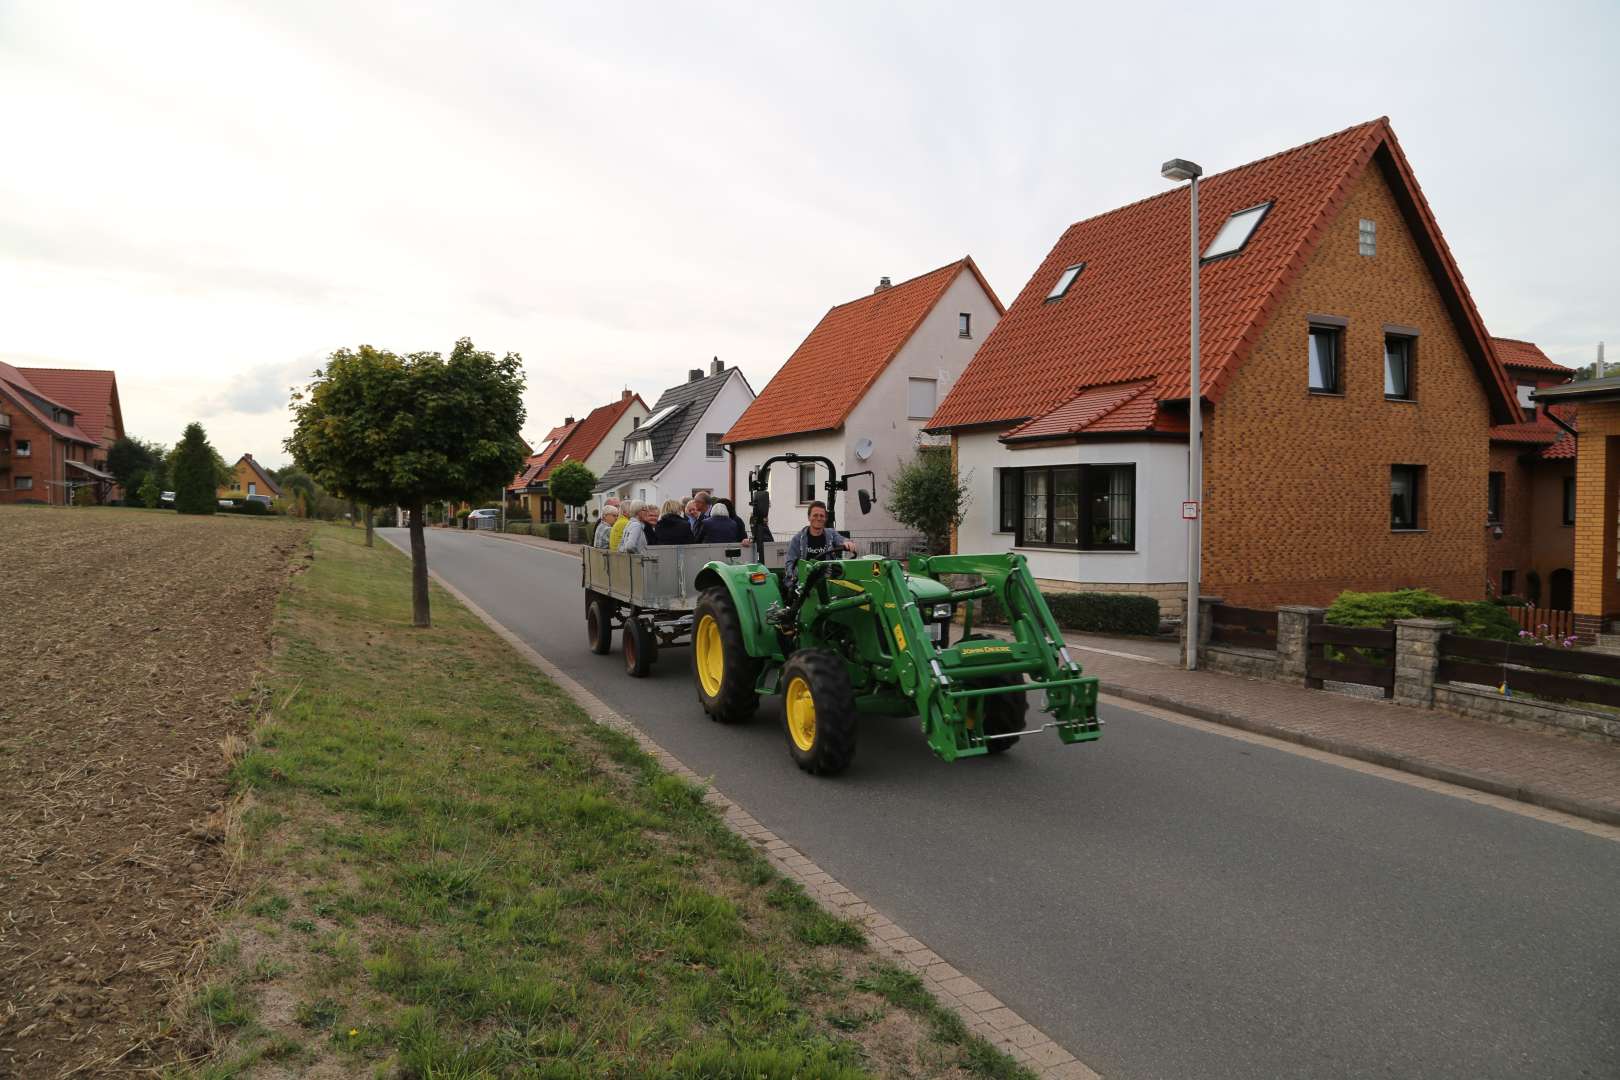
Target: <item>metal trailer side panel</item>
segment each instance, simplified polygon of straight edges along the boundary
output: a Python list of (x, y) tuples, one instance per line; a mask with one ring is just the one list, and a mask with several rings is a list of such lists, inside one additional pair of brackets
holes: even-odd
[[(714, 561), (739, 563), (752, 560), (752, 545), (726, 544), (661, 546), (644, 554), (610, 552), (590, 547), (581, 548), (584, 587), (638, 608), (659, 611), (690, 612), (695, 606), (699, 592), (695, 584), (696, 577), (707, 564)], [(779, 567), (785, 564), (786, 542), (765, 544), (765, 566)]]

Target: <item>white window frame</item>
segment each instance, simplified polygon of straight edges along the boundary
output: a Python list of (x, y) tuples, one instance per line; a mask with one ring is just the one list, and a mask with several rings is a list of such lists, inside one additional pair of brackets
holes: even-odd
[(964, 338), (972, 338), (972, 333), (971, 326), (972, 314), (968, 312), (961, 312), (959, 315), (959, 337)]
[(1270, 201), (1233, 212), (1223, 224), (1202, 255), (1201, 263), (1238, 254), (1244, 249), (1260, 226), (1274, 204)]
[(798, 474), (796, 479), (798, 499), (798, 505), (805, 506), (817, 499), (816, 488), (816, 477), (817, 465), (811, 462), (801, 462), (798, 466)]
[[(907, 419), (929, 419), (938, 408), (938, 378), (908, 377), (907, 382)], [(915, 391), (919, 384), (928, 384), (932, 405), (924, 412), (919, 412), (916, 407), (916, 400)]]
[(33, 490), (34, 480), (32, 476), (19, 476), (14, 479), (14, 490), (21, 491), (27, 490), (29, 491)]
[(707, 459), (724, 459), (724, 449), (719, 440), (723, 437), (724, 432), (710, 432), (705, 434), (705, 455)]
[(14, 456), (19, 457), (31, 457), (31, 440), (27, 439), (20, 439), (15, 442), (13, 452)]
[(1047, 302), (1058, 300), (1065, 296), (1078, 276), (1085, 270), (1086, 263), (1082, 262), (1067, 267), (1063, 270), (1053, 288), (1046, 297)]

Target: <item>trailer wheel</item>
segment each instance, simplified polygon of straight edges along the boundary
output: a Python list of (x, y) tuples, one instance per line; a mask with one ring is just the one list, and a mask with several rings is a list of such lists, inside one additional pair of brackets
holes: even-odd
[(790, 754), (801, 769), (815, 775), (829, 776), (842, 772), (853, 759), (856, 743), (856, 708), (854, 692), (843, 659), (833, 653), (817, 650), (800, 650), (792, 655), (784, 666), (781, 677), (785, 730)]
[(729, 592), (723, 588), (711, 588), (702, 593), (695, 608), (692, 644), (692, 668), (699, 701), (711, 719), (723, 723), (738, 723), (752, 719), (757, 711), (759, 698), (756, 688), (761, 662), (748, 654), (739, 617)]
[[(965, 700), (972, 702), (973, 716), (983, 727), (984, 733), (992, 736), (1025, 731), (1029, 699), (1025, 693), (1009, 693)], [(998, 685), (1012, 686), (1022, 684), (1023, 676), (1010, 674), (963, 681), (969, 688)], [(989, 755), (1004, 753), (1018, 742), (1018, 738), (997, 739), (987, 742), (986, 750)], [(987, 635), (969, 635), (961, 641), (984, 640), (989, 641), (996, 640)]]
[(626, 618), (621, 636), (622, 640), (622, 653), (627, 674), (640, 679), (646, 676), (657, 657), (657, 641), (651, 629), (638, 619)]
[(586, 600), (586, 626), (590, 650), (597, 655), (606, 655), (612, 651), (612, 635), (611, 612), (608, 600), (600, 594), (589, 593)]

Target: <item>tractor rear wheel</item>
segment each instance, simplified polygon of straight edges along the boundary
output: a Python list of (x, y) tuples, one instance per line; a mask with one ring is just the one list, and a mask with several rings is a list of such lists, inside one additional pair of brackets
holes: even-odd
[(692, 666), (699, 701), (711, 719), (723, 723), (736, 723), (751, 720), (757, 711), (759, 698), (756, 688), (762, 662), (748, 654), (738, 613), (728, 590), (719, 587), (706, 590), (700, 596), (694, 611)]
[(806, 649), (794, 653), (784, 666), (781, 677), (785, 729), (790, 754), (801, 769), (814, 775), (831, 776), (843, 771), (851, 762), (855, 753), (856, 704), (852, 685), (843, 659), (830, 652)]
[[(964, 699), (969, 705), (969, 715), (975, 722), (983, 725), (985, 735), (1002, 735), (1025, 731), (1029, 699), (1025, 693), (1019, 692)], [(1020, 685), (1024, 680), (1022, 675), (1009, 674), (964, 680), (965, 687), (1012, 686)], [(986, 743), (987, 754), (1003, 754), (1020, 740), (1015, 737), (993, 739)], [(997, 640), (987, 635), (970, 635), (962, 639), (963, 642), (978, 640), (992, 641)]]
[(586, 605), (586, 617), (588, 641), (591, 652), (598, 655), (606, 655), (612, 651), (612, 636), (611, 613), (608, 600), (600, 594), (592, 592), (587, 594)]
[(622, 652), (627, 674), (640, 679), (646, 676), (657, 657), (657, 643), (654, 634), (644, 622), (632, 617), (626, 619), (622, 633)]

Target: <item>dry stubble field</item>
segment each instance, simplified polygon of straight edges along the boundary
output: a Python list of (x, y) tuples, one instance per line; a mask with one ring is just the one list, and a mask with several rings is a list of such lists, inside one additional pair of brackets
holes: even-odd
[(0, 1076), (48, 1077), (146, 1070), (165, 1059), (160, 1034), (178, 979), (197, 964), (210, 931), (208, 913), (227, 889), (228, 858), (223, 848), (227, 768), (252, 718), (246, 696), (269, 649), (274, 603), (289, 573), (305, 564), (306, 530), (284, 520), (240, 517), (185, 518), (154, 511), (0, 507), (0, 607), (8, 629), (0, 651)]

